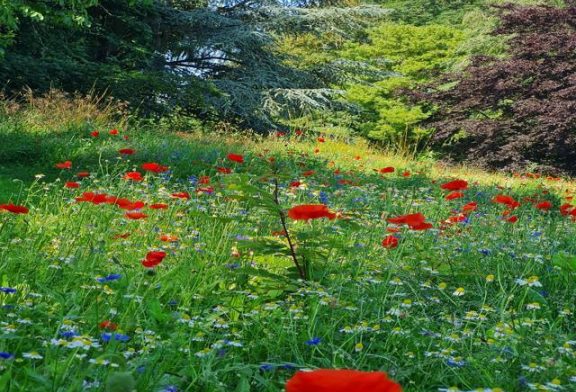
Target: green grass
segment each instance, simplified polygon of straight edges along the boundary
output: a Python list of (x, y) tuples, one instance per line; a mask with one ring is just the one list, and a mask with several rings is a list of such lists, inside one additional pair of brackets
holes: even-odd
[[(556, 382), (568, 390), (576, 390), (574, 303), (576, 292), (576, 223), (557, 210), (574, 188), (573, 182), (496, 175), (462, 167), (449, 169), (428, 161), (413, 162), (372, 150), (360, 141), (331, 140), (317, 144), (315, 135), (305, 135), (304, 139), (249, 138), (237, 135), (174, 134), (132, 129), (110, 137), (103, 127), (100, 138), (90, 138), (88, 126), (61, 131), (26, 130), (18, 133), (22, 142), (2, 147), (4, 155), (26, 149), (27, 155), (0, 162), (0, 204), (10, 201), (30, 207), (28, 215), (0, 214), (0, 287), (17, 289), (15, 293), (0, 293), (0, 350), (13, 356), (0, 361), (0, 391), (70, 391), (89, 385), (101, 391), (112, 374), (129, 371), (138, 391), (160, 391), (172, 385), (180, 391), (280, 391), (296, 369), (320, 367), (386, 371), (408, 391), (469, 390), (484, 388), (557, 390)], [(283, 229), (278, 214), (295, 205), (322, 202), (341, 214), (338, 219), (286, 222), (299, 261), (308, 263), (308, 281), (298, 279), (285, 237), (272, 234)], [(112, 204), (76, 203), (75, 198), (88, 191), (152, 203), (168, 203), (168, 210), (142, 209), (149, 217), (139, 220), (125, 219), (125, 211)], [(420, 211), (435, 228), (415, 232), (399, 226), (399, 247), (385, 250), (381, 243), (391, 225), (384, 218)], [(126, 171), (139, 170), (142, 162), (157, 162), (170, 167), (170, 175), (146, 174), (142, 183), (122, 180)], [(497, 193), (511, 194), (523, 204), (511, 213), (520, 218), (513, 224), (502, 219), (504, 207), (490, 201)], [(471, 182), (462, 199), (446, 201), (440, 183), (458, 177)], [(447, 224), (445, 220), (471, 200), (479, 203), (467, 222)], [(153, 271), (141, 266), (147, 252), (156, 248), (168, 254)], [(62, 187), (82, 169), (93, 173), (77, 190)], [(523, 197), (554, 202), (552, 211), (541, 211)], [(242, 165), (225, 159), (229, 152), (245, 155)], [(273, 201), (273, 178), (278, 179), (280, 209)], [(56, 170), (54, 163), (72, 160), (73, 170)], [(394, 174), (381, 175), (373, 170), (386, 166), (397, 167)], [(122, 159), (116, 151), (129, 146), (137, 153)], [(115, 332), (99, 326), (106, 319), (118, 325)], [(104, 342), (105, 333), (118, 333), (121, 341)], [(174, 192), (190, 192), (190, 200), (171, 198)], [(200, 176), (210, 176), (210, 184), (195, 184)], [(163, 242), (160, 235), (177, 236), (177, 242)], [(117, 280), (97, 281), (111, 274), (121, 275)], [(232, 168), (233, 174), (218, 173), (217, 167)], [(212, 194), (196, 191), (209, 185), (215, 189)], [(288, 186), (295, 180), (303, 182), (299, 188)], [(11, 125), (0, 129), (8, 135)], [(319, 337), (318, 345), (306, 344)]]

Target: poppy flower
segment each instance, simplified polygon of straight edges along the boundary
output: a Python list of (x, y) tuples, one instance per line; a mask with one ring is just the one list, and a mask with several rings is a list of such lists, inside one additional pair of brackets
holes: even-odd
[(518, 217), (516, 216), (509, 216), (511, 217), (507, 217), (505, 220), (510, 223), (516, 223), (518, 221)]
[(67, 188), (74, 189), (81, 187), (79, 186), (81, 185), (77, 182), (69, 181), (67, 182), (66, 182), (64, 186)]
[(133, 202), (127, 199), (118, 199), (112, 203), (118, 205), (121, 209), (128, 210), (128, 211), (137, 210), (142, 208), (146, 205), (145, 204), (144, 202), (140, 201)]
[(198, 184), (202, 184), (207, 185), (205, 184), (210, 184), (210, 177), (208, 176), (200, 176), (198, 180)]
[(93, 130), (90, 134), (91, 136), (96, 138), (97, 137), (99, 136), (100, 132), (96, 130), (94, 132)]
[(0, 206), (0, 210), (4, 210), (14, 214), (27, 214), (29, 211), (29, 209), (23, 206), (11, 204), (1, 204)]
[(144, 267), (149, 268), (153, 268), (161, 263), (166, 256), (166, 252), (162, 251), (149, 251), (146, 256), (144, 260), (141, 262)]
[(125, 148), (119, 150), (119, 153), (125, 155), (131, 155), (135, 153), (135, 149)]
[(320, 369), (312, 371), (299, 371), (290, 379), (286, 382), (286, 392), (402, 392), (401, 386), (388, 378), (387, 374), (383, 372), (366, 372), (354, 370), (341, 369)]
[(382, 242), (382, 246), (385, 248), (390, 249), (396, 248), (398, 245), (398, 238), (392, 235), (389, 235), (385, 237)]
[(464, 197), (464, 193), (456, 191), (452, 191), (454, 192), (451, 192), (444, 197), (446, 201), (447, 200), (452, 200)]
[(393, 173), (395, 170), (395, 168), (393, 167), (384, 167), (379, 170), (379, 173), (384, 174), (389, 173)]
[(445, 190), (455, 191), (459, 191), (464, 190), (468, 188), (468, 183), (467, 181), (458, 179), (459, 180), (454, 180), (443, 184), (442, 183), (441, 188)]
[(302, 175), (306, 177), (311, 176), (316, 172), (313, 170), (309, 170), (302, 173)]
[(116, 330), (118, 326), (117, 324), (112, 322), (109, 320), (105, 320), (99, 323), (99, 328), (102, 329), (106, 329), (111, 331), (115, 331)]
[(64, 162), (55, 164), (55, 167), (59, 169), (71, 169), (72, 165), (72, 162), (70, 161), (66, 161)]
[(318, 137), (317, 140), (319, 143), (323, 143), (325, 142), (325, 138), (323, 137)]
[(303, 131), (299, 129), (295, 130), (296, 137), (297, 136), (301, 136), (303, 133)]
[(126, 180), (135, 181), (143, 181), (144, 178), (142, 176), (140, 172), (129, 172), (125, 174), (123, 178)]
[(548, 201), (544, 201), (539, 203), (535, 205), (535, 207), (540, 210), (546, 210), (546, 211), (552, 208), (552, 203)]
[(89, 202), (97, 205), (100, 204), (107, 202), (109, 196), (105, 194), (99, 194), (92, 192), (84, 192), (81, 197), (76, 197), (75, 201), (80, 202)]
[(570, 213), (574, 208), (574, 206), (568, 203), (566, 203), (560, 206), (560, 213), (564, 216), (569, 215)]
[(402, 174), (403, 177), (410, 177), (411, 175), (412, 174), (408, 171), (404, 171)]
[(237, 162), (238, 163), (242, 163), (244, 162), (244, 158), (242, 155), (231, 153), (230, 152), (227, 156), (227, 158), (231, 161)]
[(300, 186), (301, 184), (301, 182), (299, 181), (294, 181), (290, 183), (290, 187), (296, 188)]
[(233, 171), (231, 169), (223, 167), (218, 167), (217, 170), (220, 173), (225, 174), (229, 174)]
[(160, 240), (164, 242), (174, 242), (178, 241), (178, 237), (174, 235), (165, 234), (160, 236)]
[(118, 135), (119, 133), (120, 132), (116, 129), (113, 129), (109, 131), (109, 134), (112, 135)]
[(85, 178), (90, 177), (90, 173), (86, 171), (81, 171), (83, 172), (79, 172), (77, 175), (78, 178)]
[(176, 193), (173, 193), (171, 196), (174, 198), (186, 199), (190, 199), (190, 194), (187, 192), (180, 192)]
[(196, 192), (199, 193), (203, 193), (212, 194), (214, 192), (214, 188), (209, 186), (207, 187), (200, 187), (196, 189)]
[(462, 211), (465, 213), (471, 212), (476, 210), (477, 208), (477, 202), (470, 202), (462, 206)]
[(166, 209), (168, 208), (168, 204), (162, 203), (157, 203), (149, 206), (149, 208), (154, 209)]
[(293, 207), (288, 211), (288, 215), (291, 219), (298, 220), (305, 220), (323, 218), (327, 218), (331, 220), (335, 219), (336, 215), (335, 213), (331, 212), (327, 206), (323, 204), (317, 204), (315, 205), (302, 205)]
[(388, 217), (387, 222), (397, 224), (404, 224), (408, 225), (410, 229), (415, 230), (426, 230), (432, 228), (432, 224), (425, 222), (425, 216), (421, 213), (415, 213), (413, 214), (401, 215), (401, 216), (389, 218)]
[(166, 172), (169, 168), (166, 166), (161, 165), (157, 163), (152, 162), (148, 162), (141, 165), (141, 168), (146, 171), (157, 173), (159, 173)]
[(146, 214), (138, 211), (131, 211), (125, 213), (125, 217), (129, 219), (134, 220), (144, 219), (148, 216)]
[(460, 214), (452, 216), (451, 216), (445, 221), (448, 223), (456, 223), (465, 221), (467, 219), (466, 215)]
[(507, 206), (508, 208), (513, 209), (520, 206), (520, 203), (510, 196), (504, 195), (497, 195), (491, 200), (495, 203), (503, 204)]
[(285, 132), (277, 131), (276, 133), (276, 137), (280, 138), (281, 137), (285, 136), (286, 134)]

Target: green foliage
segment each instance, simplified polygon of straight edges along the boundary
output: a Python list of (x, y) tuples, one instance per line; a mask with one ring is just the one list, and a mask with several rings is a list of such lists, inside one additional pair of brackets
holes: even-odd
[(464, 34), (456, 28), (439, 25), (415, 26), (388, 22), (369, 31), (369, 43), (349, 44), (341, 51), (342, 56), (357, 61), (369, 61), (375, 64), (379, 62), (394, 74), (371, 85), (363, 84), (350, 84), (347, 88), (347, 98), (361, 106), (365, 112), (359, 128), (363, 134), (372, 139), (401, 148), (418, 149), (420, 143), (424, 142), (430, 132), (419, 127), (418, 123), (427, 118), (428, 114), (419, 106), (407, 103), (397, 92), (402, 89), (410, 89), (428, 81), (449, 69), (464, 57), (457, 51), (464, 38)]

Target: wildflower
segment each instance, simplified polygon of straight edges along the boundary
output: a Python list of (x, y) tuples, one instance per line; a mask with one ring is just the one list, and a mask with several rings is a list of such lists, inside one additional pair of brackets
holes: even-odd
[(101, 336), (102, 341), (107, 342), (111, 342), (109, 341), (114, 340), (120, 342), (126, 342), (130, 340), (130, 336), (118, 333), (111, 334), (113, 333), (103, 333)]
[(141, 164), (141, 168), (146, 171), (157, 173), (162, 173), (168, 171), (169, 167), (161, 165), (157, 163), (151, 162), (147, 163)]
[(468, 213), (476, 210), (477, 208), (477, 202), (469, 202), (462, 207), (462, 212), (464, 213)]
[(109, 320), (105, 320), (101, 322), (98, 325), (100, 329), (106, 329), (111, 331), (115, 331), (118, 327), (118, 325), (117, 324), (112, 322)]
[(160, 251), (151, 251), (149, 252), (148, 252), (144, 260), (142, 260), (142, 265), (147, 268), (153, 268), (160, 264), (166, 256), (166, 252)]
[(4, 210), (10, 212), (14, 214), (27, 214), (29, 211), (29, 209), (23, 206), (11, 204), (0, 204), (0, 210)]
[(394, 167), (384, 167), (379, 170), (379, 173), (382, 174), (392, 173), (396, 170), (395, 169)]
[(535, 207), (540, 210), (544, 210), (546, 211), (552, 208), (552, 203), (548, 201), (544, 201), (539, 203), (535, 205)]
[(366, 372), (354, 370), (338, 369), (319, 369), (311, 371), (299, 371), (290, 379), (286, 382), (286, 392), (365, 392), (369, 391), (376, 392), (402, 392), (400, 385), (389, 379), (386, 373), (382, 372)]
[(96, 279), (99, 283), (103, 283), (120, 279), (123, 276), (120, 274), (110, 274), (105, 277), (96, 278)]
[(491, 274), (490, 274), (488, 275), (487, 275), (485, 279), (487, 283), (490, 283), (494, 281), (495, 279), (495, 275)]
[(6, 360), (8, 359), (12, 359), (13, 357), (13, 355), (11, 353), (5, 352), (0, 351), (0, 359)]
[(126, 212), (125, 215), (126, 218), (133, 220), (145, 219), (148, 215), (144, 213), (137, 211), (132, 211), (130, 212)]
[(171, 196), (174, 198), (184, 199), (185, 200), (190, 199), (190, 194), (187, 192), (179, 192), (177, 193), (173, 193)]
[(167, 209), (168, 207), (168, 205), (164, 203), (157, 203), (149, 206), (149, 208), (154, 209)]
[(99, 136), (100, 132), (96, 130), (95, 130), (91, 132), (90, 135), (95, 138)]
[(363, 350), (364, 346), (362, 343), (357, 343), (354, 348), (355, 353), (356, 352), (359, 352)]
[(455, 180), (443, 184), (442, 183), (441, 188), (445, 190), (458, 191), (467, 189), (468, 185), (468, 182), (464, 180)]
[(55, 167), (61, 169), (71, 169), (72, 165), (72, 162), (70, 161), (66, 161), (64, 162), (55, 164)]
[(80, 178), (85, 178), (90, 177), (90, 173), (86, 171), (82, 171), (82, 172), (77, 173), (77, 177)]
[(330, 211), (326, 205), (320, 204), (315, 205), (301, 205), (293, 207), (288, 211), (288, 215), (291, 219), (298, 220), (306, 220), (322, 218), (327, 218), (331, 220), (336, 219), (336, 214)]
[(408, 225), (410, 229), (415, 230), (426, 230), (432, 228), (432, 224), (425, 222), (425, 216), (421, 213), (415, 213), (413, 214), (403, 215), (396, 217), (388, 218), (386, 222), (397, 224), (404, 224)]
[(319, 143), (323, 143), (325, 142), (325, 138), (323, 137), (318, 137), (317, 140)]
[(446, 201), (447, 200), (452, 200), (464, 197), (464, 193), (456, 191), (452, 191), (454, 192), (451, 192), (444, 197)]
[(137, 181), (143, 181), (144, 178), (142, 176), (140, 172), (127, 172), (124, 176), (123, 178), (126, 180)]
[(119, 133), (120, 132), (116, 129), (113, 129), (109, 131), (109, 134), (112, 135), (118, 135)]
[(42, 355), (35, 351), (31, 351), (33, 352), (27, 352), (22, 354), (23, 358), (32, 359), (42, 359), (43, 357)]
[(217, 170), (220, 173), (224, 174), (228, 174), (232, 173), (232, 170), (228, 168), (222, 167), (218, 167)]
[(227, 156), (227, 158), (231, 161), (239, 163), (244, 163), (244, 158), (242, 155), (231, 153), (230, 152)]
[(315, 337), (305, 342), (306, 345), (311, 346), (315, 346), (321, 343), (321, 338), (317, 337)]
[(0, 287), (0, 292), (2, 292), (6, 294), (13, 294), (17, 292), (17, 290), (13, 288), (7, 287)]
[(463, 296), (465, 293), (465, 289), (461, 287), (457, 288), (452, 294), (454, 296)]
[(125, 148), (124, 149), (120, 149), (118, 152), (123, 155), (131, 155), (135, 153), (135, 149)]
[(508, 208), (513, 209), (520, 206), (520, 203), (510, 196), (504, 195), (497, 195), (491, 200), (495, 203), (503, 204), (507, 206)]
[(397, 247), (398, 245), (398, 238), (392, 235), (387, 235), (382, 242), (382, 246), (387, 249), (392, 249)]

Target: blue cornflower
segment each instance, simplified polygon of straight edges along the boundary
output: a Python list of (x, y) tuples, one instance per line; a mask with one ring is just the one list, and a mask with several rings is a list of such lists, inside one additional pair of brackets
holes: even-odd
[(167, 386), (161, 391), (164, 392), (177, 392), (178, 390), (176, 386), (172, 385), (168, 386)]
[(0, 287), (0, 292), (2, 292), (8, 294), (12, 294), (16, 293), (17, 290), (13, 288), (7, 287)]
[(328, 205), (329, 202), (328, 195), (326, 192), (322, 191), (319, 194), (319, 201), (323, 204)]
[(100, 336), (104, 342), (108, 342), (112, 340), (115, 340), (121, 342), (126, 342), (130, 340), (130, 336), (118, 333), (111, 334), (113, 333), (104, 333)]
[(259, 366), (259, 369), (263, 371), (267, 371), (274, 370), (274, 365), (265, 363), (264, 363)]
[(95, 279), (100, 283), (103, 283), (117, 280), (121, 278), (123, 276), (120, 274), (109, 274), (109, 275)]
[(4, 359), (5, 360), (13, 358), (13, 355), (11, 353), (5, 352), (1, 352), (0, 350), (0, 359)]
[(492, 252), (488, 249), (479, 249), (479, 252), (484, 255), (487, 256)]
[(71, 338), (77, 336), (78, 336), (78, 334), (77, 332), (72, 330), (73, 331), (64, 331), (60, 332), (60, 335), (65, 338)]
[(197, 185), (198, 181), (198, 180), (197, 176), (193, 175), (192, 175), (188, 177), (188, 180), (192, 186), (193, 186)]
[(467, 363), (463, 360), (454, 358), (448, 358), (446, 362), (447, 365), (451, 367), (456, 367), (460, 368), (465, 366), (466, 364)]
[(317, 337), (315, 337), (305, 342), (307, 345), (311, 346), (315, 346), (321, 343), (321, 338)]

